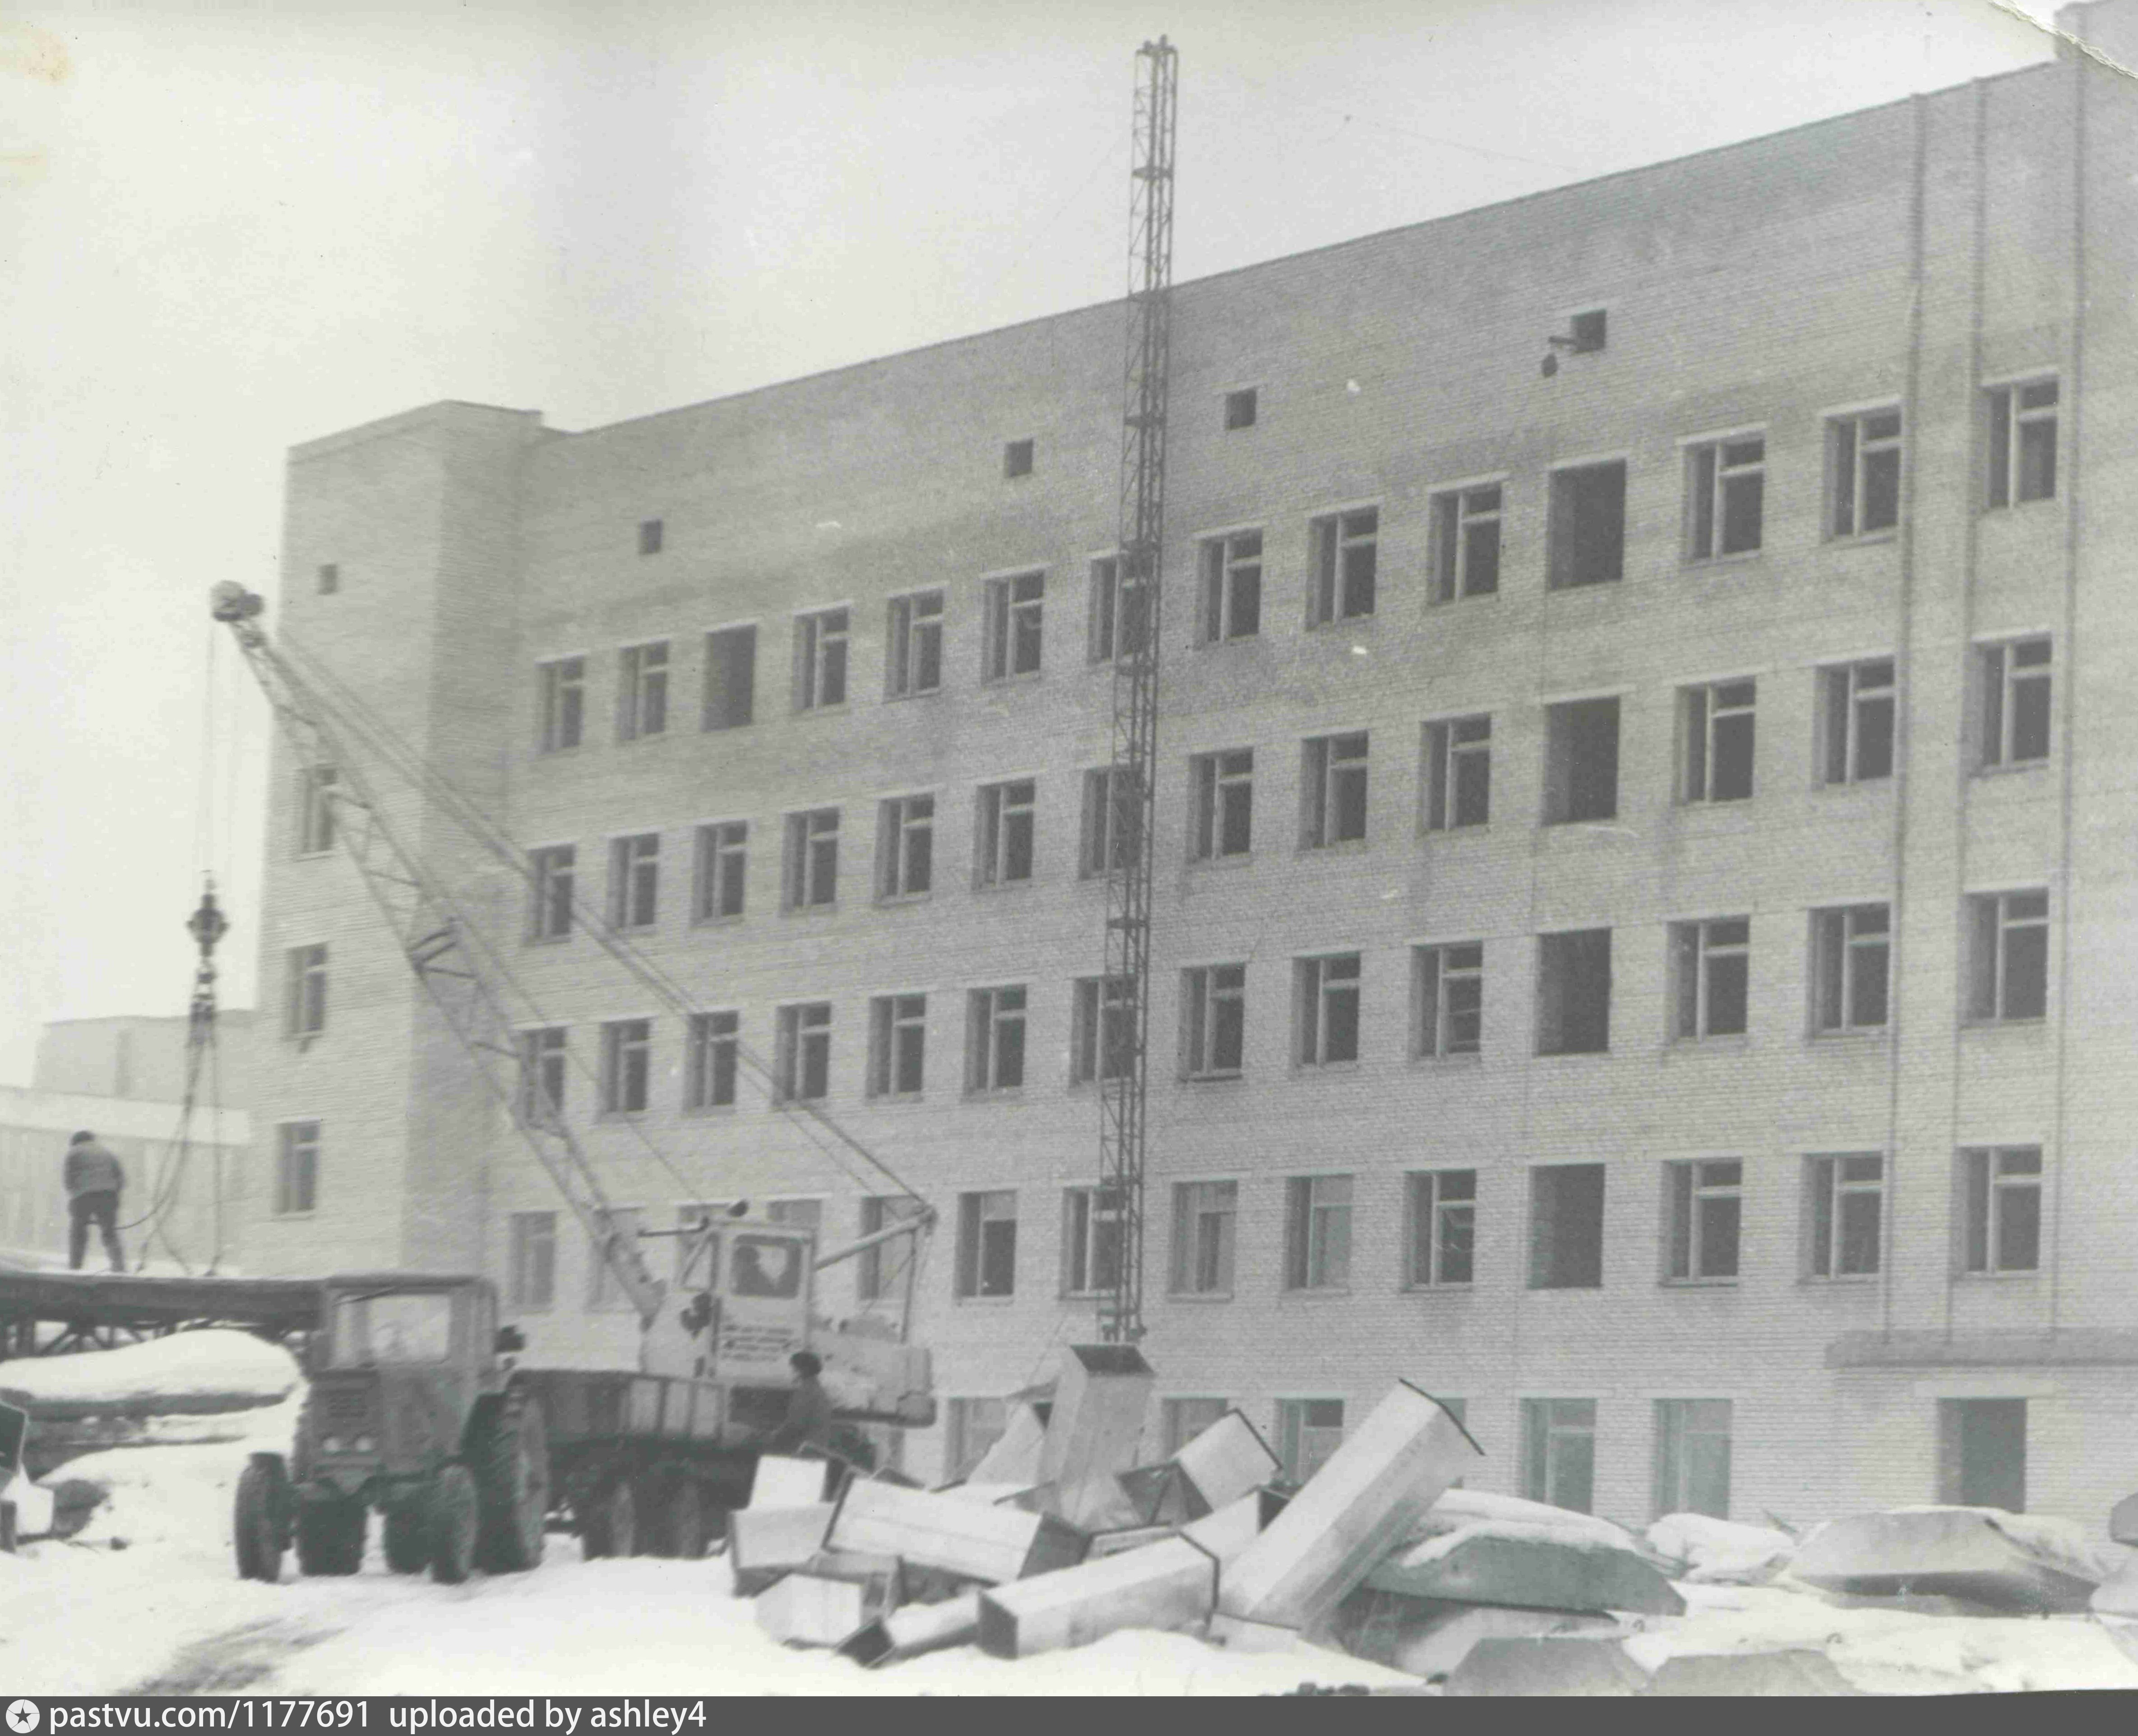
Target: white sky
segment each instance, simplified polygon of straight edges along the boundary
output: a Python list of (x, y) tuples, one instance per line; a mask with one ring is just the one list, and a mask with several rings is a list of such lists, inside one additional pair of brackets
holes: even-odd
[(1987, 0), (1062, 0), (444, 4), (439, 0), (207, 0), (19, 7), (0, 2), (0, 1080), (27, 1080), (37, 1025), (50, 1018), (183, 1011), (193, 958), (182, 924), (212, 868), (232, 916), (225, 1004), (251, 1000), (267, 723), (264, 706), (204, 607), (219, 578), (274, 593), (283, 452), (291, 444), (442, 397), (543, 410), (553, 427), (588, 427), (1115, 296), (1125, 285), (1130, 99), (1135, 47), (1161, 28), (1181, 50), (1176, 279), (1193, 277), (1839, 114), (2048, 57), (2048, 38)]

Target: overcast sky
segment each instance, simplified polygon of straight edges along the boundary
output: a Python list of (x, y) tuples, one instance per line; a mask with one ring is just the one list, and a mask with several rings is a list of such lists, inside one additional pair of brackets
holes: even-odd
[(1181, 51), (1176, 278), (1196, 276), (1785, 128), (2047, 58), (2043, 33), (1984, 0), (1052, 0), (553, 4), (96, 0), (0, 17), (0, 1082), (27, 1080), (37, 1026), (49, 1018), (183, 1012), (193, 958), (182, 924), (212, 869), (234, 918), (224, 1003), (251, 999), (267, 723), (263, 703), (204, 610), (208, 587), (228, 578), (274, 595), (283, 453), (291, 444), (443, 397), (542, 410), (553, 427), (585, 428), (1118, 295), (1125, 282), (1130, 100), (1135, 47), (1162, 28)]

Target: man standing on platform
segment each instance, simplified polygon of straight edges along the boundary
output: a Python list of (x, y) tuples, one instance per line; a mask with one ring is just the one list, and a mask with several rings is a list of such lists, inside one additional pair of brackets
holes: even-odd
[(98, 1142), (90, 1130), (74, 1133), (64, 1160), (64, 1181), (69, 1202), (69, 1269), (81, 1269), (90, 1225), (98, 1226), (113, 1272), (124, 1270), (118, 1228), (119, 1202), (126, 1179), (117, 1158)]

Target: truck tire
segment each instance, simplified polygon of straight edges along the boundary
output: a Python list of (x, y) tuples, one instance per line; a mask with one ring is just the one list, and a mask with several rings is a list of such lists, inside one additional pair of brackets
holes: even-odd
[(709, 1522), (703, 1487), (697, 1480), (686, 1475), (678, 1479), (671, 1487), (666, 1514), (667, 1539), (673, 1557), (686, 1560), (700, 1560), (705, 1557), (710, 1540)]
[(632, 1556), (637, 1550), (636, 1504), (631, 1480), (620, 1477), (594, 1495), (580, 1514), (582, 1553), (586, 1558)]
[(237, 1569), (242, 1578), (273, 1583), (279, 1580), (284, 1548), (281, 1509), (286, 1497), (286, 1479), (279, 1462), (269, 1456), (258, 1455), (248, 1462), (237, 1485), (234, 1507), (234, 1542)]
[(447, 1465), (435, 1479), (427, 1505), (432, 1578), (440, 1584), (457, 1584), (465, 1582), (472, 1566), (477, 1535), (479, 1503), (474, 1479), (466, 1465)]
[(398, 1573), (418, 1573), (429, 1564), (430, 1539), (425, 1501), (417, 1499), (385, 1514), (383, 1524), (384, 1553), (390, 1571)]
[(642, 1472), (632, 1479), (634, 1503), (637, 1517), (636, 1554), (665, 1558), (675, 1554), (671, 1522), (671, 1485), (665, 1473)]
[(545, 1421), (539, 1400), (510, 1393), (479, 1428), (470, 1454), (481, 1507), (476, 1563), (490, 1573), (525, 1572), (538, 1565), (543, 1558), (549, 1498), (549, 1473)]
[(325, 1577), (352, 1575), (359, 1570), (364, 1553), (368, 1512), (360, 1500), (339, 1499), (299, 1508), (296, 1521), (296, 1548), (300, 1568), (306, 1575)]

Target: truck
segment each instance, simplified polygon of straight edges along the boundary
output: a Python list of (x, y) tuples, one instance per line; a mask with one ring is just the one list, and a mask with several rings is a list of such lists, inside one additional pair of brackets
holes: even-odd
[[(745, 1499), (756, 1457), (785, 1416), (796, 1351), (817, 1354), (837, 1421), (925, 1427), (935, 1417), (926, 1351), (904, 1343), (915, 1256), (896, 1337), (865, 1319), (842, 1330), (816, 1313), (815, 1272), (899, 1238), (926, 1236), (935, 1215), (889, 1168), (818, 1106), (771, 1094), (775, 1107), (806, 1119), (891, 1182), (886, 1226), (827, 1254), (805, 1227), (705, 1213), (684, 1228), (675, 1285), (655, 1277), (571, 1128), (526, 1066), (516, 1032), (534, 1012), (432, 867), (405, 844), (347, 742), (359, 739), (456, 821), (499, 864), (532, 882), (525, 853), (432, 770), (397, 753), (392, 731), (324, 669), (271, 643), (258, 623), (262, 599), (227, 581), (210, 597), (331, 811), (334, 834), (473, 1069), (638, 1313), (641, 1366), (635, 1371), (520, 1368), (525, 1334), (500, 1321), (495, 1287), (482, 1276), (381, 1272), (328, 1278), (305, 1359), (310, 1385), (291, 1455), (255, 1454), (235, 1494), (234, 1539), (239, 1573), (272, 1581), (291, 1542), (306, 1573), (356, 1572), (371, 1511), (381, 1513), (388, 1565), (454, 1583), (472, 1569), (521, 1571), (538, 1563), (550, 1524), (577, 1529), (586, 1553), (701, 1553), (720, 1514)], [(597, 910), (574, 900), (578, 923), (646, 987), (681, 1013), (700, 1010)]]

